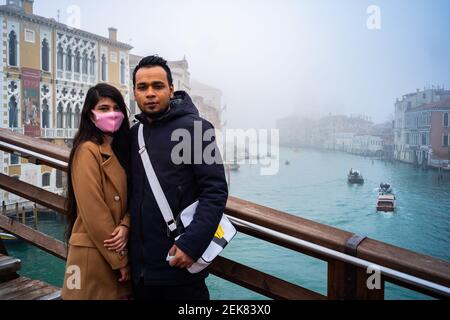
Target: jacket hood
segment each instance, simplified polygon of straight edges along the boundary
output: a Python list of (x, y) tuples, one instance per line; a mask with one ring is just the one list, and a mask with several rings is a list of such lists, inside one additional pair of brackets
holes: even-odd
[[(177, 118), (188, 115), (192, 115), (199, 116), (199, 112), (197, 108), (193, 103), (189, 95), (184, 91), (178, 91), (174, 93), (174, 97), (170, 101), (170, 107), (168, 111), (160, 117), (154, 121), (161, 122), (166, 122), (171, 120)], [(142, 113), (141, 113), (134, 118), (145, 124), (148, 123), (147, 117)]]

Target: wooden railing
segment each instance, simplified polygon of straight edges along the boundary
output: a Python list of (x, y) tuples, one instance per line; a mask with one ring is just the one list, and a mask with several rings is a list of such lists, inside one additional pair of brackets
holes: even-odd
[[(384, 299), (385, 281), (437, 298), (450, 298), (450, 263), (445, 261), (410, 251), (369, 238), (361, 238), (349, 232), (312, 221), (230, 196), (225, 211), (237, 224), (238, 231), (269, 242), (327, 262), (328, 268), (328, 283), (326, 296), (223, 257), (218, 257), (210, 267), (210, 273), (273, 299), (312, 299), (316, 300), (329, 299), (337, 300), (346, 299)], [(0, 128), (0, 150), (18, 153), (36, 164), (45, 164), (61, 170), (66, 170), (64, 163), (68, 162), (69, 149), (37, 139), (27, 137)], [(63, 197), (0, 173), (0, 188), (65, 215), (64, 201)], [(66, 259), (67, 249), (64, 243), (0, 214), (0, 228), (15, 235), (61, 259)], [(381, 271), (381, 280), (379, 289), (369, 289), (367, 283), (368, 275), (366, 265), (372, 265)]]

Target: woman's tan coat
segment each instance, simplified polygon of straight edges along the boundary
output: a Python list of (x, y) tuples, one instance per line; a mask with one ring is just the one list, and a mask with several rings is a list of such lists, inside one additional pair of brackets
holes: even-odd
[(79, 146), (75, 154), (72, 166), (72, 182), (77, 204), (78, 216), (73, 228), (70, 240), (66, 270), (62, 291), (62, 299), (67, 300), (105, 300), (118, 299), (130, 293), (130, 283), (119, 283), (120, 274), (119, 269), (128, 265), (128, 256), (107, 250), (104, 246), (104, 240), (112, 238), (112, 233), (117, 226), (121, 224), (129, 225), (129, 216), (127, 212), (127, 181), (125, 172), (108, 143), (98, 145), (92, 142), (86, 142)]

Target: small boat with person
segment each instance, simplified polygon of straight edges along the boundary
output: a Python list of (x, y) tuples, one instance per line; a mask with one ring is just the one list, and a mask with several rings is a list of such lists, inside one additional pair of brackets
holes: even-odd
[(379, 189), (379, 193), (377, 203), (377, 211), (388, 212), (394, 212), (395, 210), (395, 203), (396, 199), (391, 186), (389, 183), (383, 183), (383, 181), (380, 185)]
[(364, 178), (360, 171), (351, 169), (348, 175), (348, 182), (354, 184), (360, 184), (364, 183)]

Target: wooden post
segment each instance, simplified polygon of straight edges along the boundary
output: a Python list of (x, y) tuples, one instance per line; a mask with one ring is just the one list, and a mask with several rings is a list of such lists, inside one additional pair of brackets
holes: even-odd
[(384, 279), (380, 276), (379, 283), (381, 288), (369, 288), (367, 283), (370, 276), (374, 276), (373, 273), (368, 273), (364, 268), (360, 268), (338, 261), (330, 261), (328, 264), (328, 299), (333, 300), (384, 300)]
[(19, 206), (17, 202), (15, 204), (16, 217), (16, 221), (19, 221)]
[(26, 222), (26, 213), (25, 208), (26, 207), (22, 206), (22, 224), (24, 224), (25, 226)]
[(328, 293), (327, 295), (329, 300), (343, 300), (345, 294), (344, 290), (345, 284), (345, 263), (341, 262), (335, 260), (328, 262)]
[(38, 213), (37, 206), (35, 203), (33, 208), (34, 220), (34, 224), (36, 231), (38, 228)]

